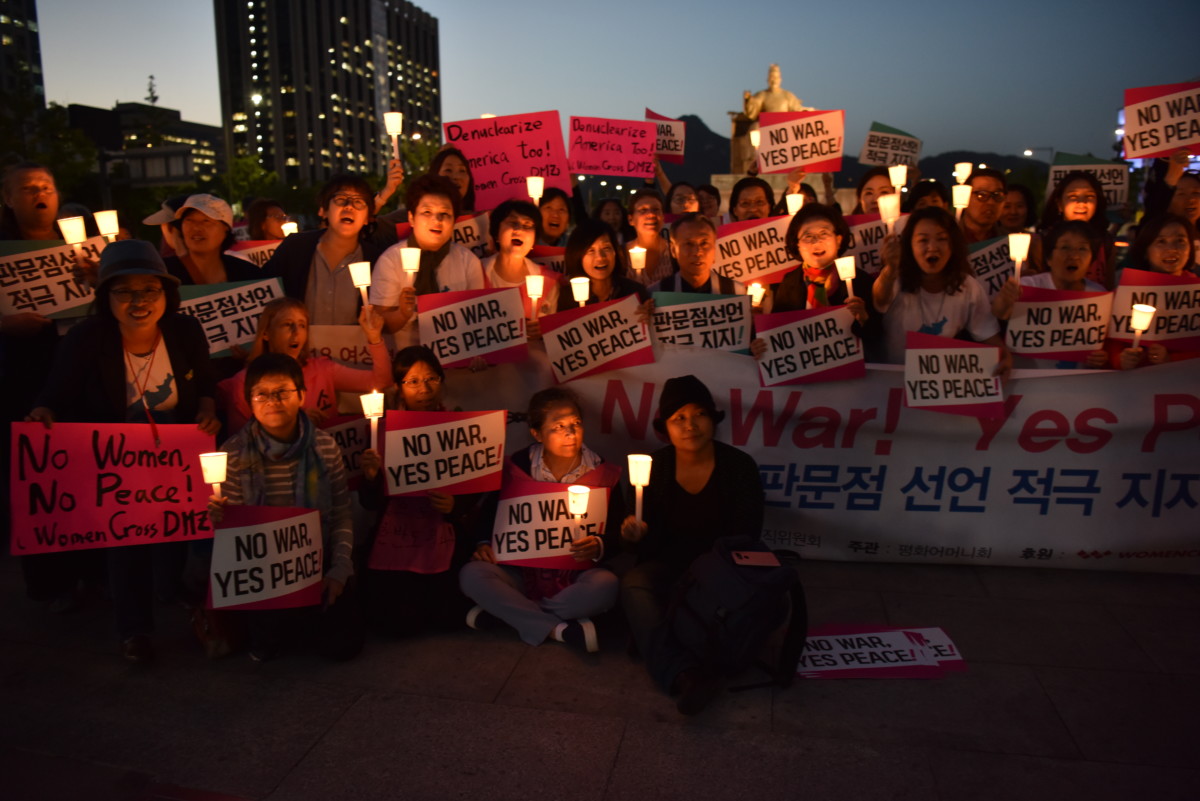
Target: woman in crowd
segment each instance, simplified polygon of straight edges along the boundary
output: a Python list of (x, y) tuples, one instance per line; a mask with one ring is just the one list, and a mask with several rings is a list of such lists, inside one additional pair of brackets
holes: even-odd
[[(450, 180), (440, 176), (427, 174), (415, 180), (406, 192), (406, 204), (412, 231), (408, 239), (390, 248), (379, 257), (370, 291), (370, 301), (383, 316), (388, 332), (415, 327), (418, 295), (452, 291), (484, 288), (485, 283), (479, 259), (468, 249), (453, 241), (454, 224), (459, 214), (460, 193)], [(414, 275), (404, 271), (401, 250), (404, 246), (421, 250), (419, 269)]]
[[(456, 496), (432, 490), (421, 496), (386, 497), (381, 454), (370, 448), (362, 456), (364, 482), (358, 494), (363, 507), (379, 512), (366, 564), (365, 593), (369, 620), (380, 630), (398, 636), (449, 629), (460, 624), (470, 605), (458, 589), (458, 571), (470, 558), (481, 496), (471, 495)], [(445, 412), (443, 393), (446, 375), (436, 356), (426, 347), (417, 345), (398, 351), (392, 364), (399, 390), (397, 409), (414, 412)]]
[(769, 216), (775, 203), (773, 190), (767, 182), (758, 177), (750, 176), (737, 181), (731, 191), (729, 203), (729, 211), (732, 221), (740, 221), (765, 218)]
[(695, 188), (692, 184), (685, 182), (673, 183), (666, 195), (666, 207), (669, 214), (678, 215), (700, 211), (699, 197)]
[(1185, 172), (1179, 179), (1171, 196), (1171, 200), (1167, 209), (1168, 213), (1183, 217), (1194, 227), (1200, 225), (1200, 173), (1194, 172)]
[(1003, 205), (998, 223), (999, 230), (1004, 234), (1028, 232), (1032, 230), (1036, 223), (1036, 202), (1030, 189), (1024, 185), (1013, 183), (1009, 183), (1006, 190), (1006, 197)]
[(851, 215), (878, 214), (878, 199), (880, 195), (895, 194), (895, 188), (891, 182), (890, 175), (887, 167), (877, 166), (869, 170), (860, 178), (856, 190), (857, 203)]
[(464, 154), (456, 148), (448, 146), (440, 150), (430, 164), (427, 174), (445, 177), (457, 188), (459, 200), (458, 214), (473, 214), (476, 209), (476, 198), (472, 175), (469, 164)]
[[(1101, 244), (1094, 231), (1086, 222), (1076, 220), (1062, 223), (1047, 233), (1044, 239), (1048, 271), (1036, 274), (1022, 273), (1019, 287), (1016, 277), (1011, 277), (992, 302), (993, 314), (1000, 320), (1011, 319), (1014, 304), (1020, 299), (1020, 286), (1071, 291), (1105, 292), (1104, 287), (1086, 278), (1086, 272)], [(1072, 369), (1084, 366), (1098, 369), (1107, 365), (1109, 356), (1105, 350), (1099, 348), (1090, 354), (1085, 362), (1055, 361), (1044, 359), (1020, 359), (1016, 361), (1018, 367)]]
[(564, 247), (572, 220), (571, 200), (567, 193), (556, 187), (547, 187), (538, 202), (541, 218), (540, 234), (538, 240), (540, 244), (555, 247)]
[(1030, 245), (1030, 262), (1040, 270), (1045, 268), (1045, 260), (1042, 250), (1041, 236), (1063, 221), (1082, 221), (1092, 227), (1102, 244), (1088, 271), (1087, 278), (1108, 288), (1114, 287), (1114, 263), (1113, 242), (1108, 232), (1107, 207), (1103, 188), (1094, 175), (1081, 171), (1072, 171), (1063, 177), (1047, 199), (1038, 231)]
[(721, 212), (721, 198), (720, 191), (714, 186), (710, 184), (707, 184), (697, 187), (696, 191), (700, 204), (700, 212), (706, 216), (716, 221), (720, 218)]
[(233, 221), (232, 210), (227, 202), (210, 194), (195, 194), (190, 196), (175, 213), (175, 234), (186, 246), (186, 253), (163, 260), (169, 273), (185, 285), (202, 285), (262, 279), (265, 275), (253, 263), (225, 253), (237, 241), (232, 232)]
[(306, 388), (302, 368), (292, 357), (281, 353), (266, 353), (247, 366), (243, 397), (254, 411), (251, 422), (220, 446), (228, 455), (227, 476), (219, 495), (209, 496), (209, 518), (219, 526), (229, 505), (296, 507), (319, 511), (324, 559), (321, 606), (243, 612), (249, 632), (251, 659), (259, 663), (274, 658), (288, 645), (303, 637), (313, 641), (321, 655), (341, 661), (358, 655), (364, 640), (364, 629), (350, 581), (354, 573), (352, 512), (341, 451), (331, 435), (316, 428), (304, 410)]
[[(530, 400), (527, 417), (534, 444), (515, 453), (505, 465), (505, 482), (538, 481), (609, 489), (607, 520), (602, 536), (575, 537), (569, 549), (575, 561), (586, 567), (576, 570), (522, 568), (499, 564), (489, 541), (479, 543), (472, 559), (459, 573), (461, 590), (479, 606), (468, 615), (468, 626), (486, 628), (490, 615), (515, 628), (523, 641), (534, 646), (551, 639), (595, 652), (599, 647), (591, 617), (613, 607), (619, 586), (615, 575), (597, 563), (614, 553), (617, 541), (615, 531), (624, 513), (621, 494), (615, 489), (621, 471), (584, 445), (583, 415), (577, 397), (567, 389), (553, 388), (537, 392)], [(496, 507), (493, 503), (481, 518), (489, 534)]]
[(971, 273), (965, 238), (949, 212), (939, 208), (927, 208), (913, 213), (900, 238), (899, 267), (886, 263), (873, 284), (875, 307), (883, 315), (884, 339), (884, 358), (887, 363), (903, 364), (906, 332), (912, 331), (952, 338), (966, 332), (976, 341), (1000, 346), (1003, 354), (1002, 371), (1006, 370), (1010, 359), (1001, 339), (999, 325), (992, 313), (986, 292)]
[[(179, 313), (179, 280), (168, 273), (154, 246), (137, 239), (111, 243), (102, 252), (92, 316), (68, 332), (56, 358), (52, 373), (27, 420), (44, 422), (147, 423), (156, 436), (158, 423), (195, 423), (206, 435), (215, 435), (219, 428), (214, 399), (215, 384), (208, 356), (208, 344), (198, 321)], [(133, 662), (151, 661), (154, 595), (175, 597), (180, 593), (179, 579), (188, 548), (183, 542), (106, 548), (111, 592), (123, 656)]]
[(639, 275), (635, 272), (634, 279), (647, 286), (673, 273), (675, 268), (668, 239), (663, 235), (664, 211), (664, 202), (660, 192), (651, 188), (643, 188), (634, 193), (629, 206), (629, 222), (635, 234), (635, 239), (627, 244), (627, 250), (637, 246), (645, 249), (644, 266)]
[[(537, 207), (527, 201), (507, 200), (495, 208), (489, 216), (489, 230), (497, 253), (482, 261), (485, 286), (489, 288), (518, 288), (521, 294), (529, 338), (534, 339), (540, 338), (540, 316), (554, 312), (558, 306), (560, 295), (559, 274), (530, 260), (528, 256), (536, 241), (539, 213)], [(526, 277), (530, 275), (543, 275), (543, 292), (535, 311), (527, 290)]]
[(644, 520), (626, 517), (621, 527), (622, 538), (636, 554), (639, 563), (622, 578), (621, 597), (634, 642), (655, 679), (667, 692), (681, 692), (678, 709), (688, 715), (699, 711), (718, 689), (718, 678), (669, 637), (655, 634), (664, 617), (673, 588), (697, 557), (710, 551), (717, 537), (760, 538), (765, 502), (758, 468), (752, 456), (715, 439), (716, 427), (725, 414), (717, 410), (710, 390), (693, 374), (669, 379), (663, 387), (653, 427), (671, 443), (654, 453), (649, 484), (644, 491)]
[(282, 240), (285, 235), (281, 225), (289, 220), (282, 205), (276, 200), (265, 198), (256, 198), (246, 210), (246, 218), (249, 240), (257, 241)]
[(318, 212), (324, 222), (324, 228), (295, 234), (284, 239), (262, 269), (262, 277), (277, 276), (282, 279), (285, 295), (305, 302), (312, 325), (353, 325), (359, 317), (361, 297), (350, 276), (349, 265), (356, 262), (376, 263), (381, 251), (370, 235), (373, 222), (374, 194), (364, 178), (351, 174), (339, 174), (324, 185), (318, 196)]
[[(628, 269), (616, 236), (608, 225), (596, 220), (587, 220), (578, 225), (569, 238), (566, 247), (564, 265), (565, 279), (587, 277), (590, 281), (590, 292), (587, 305), (617, 299), (636, 294), (643, 305), (650, 300), (645, 287), (627, 276)], [(563, 311), (577, 306), (572, 293), (564, 288), (558, 295), (557, 311)]]
[[(1200, 287), (1200, 276), (1195, 273), (1197, 231), (1187, 218), (1169, 213), (1144, 223), (1130, 249), (1128, 262), (1132, 267), (1188, 279), (1189, 283)], [(1200, 350), (1185, 350), (1155, 342), (1136, 348), (1123, 348), (1112, 342), (1109, 347), (1111, 366), (1125, 370), (1167, 362), (1200, 357)], [(1114, 309), (1114, 313), (1122, 313), (1122, 310)]]
[[(337, 412), (337, 392), (365, 393), (374, 390), (382, 391), (391, 385), (392, 379), (387, 349), (382, 338), (383, 320), (369, 305), (360, 309), (358, 323), (366, 339), (367, 351), (372, 361), (372, 367), (368, 369), (351, 367), (334, 361), (326, 356), (311, 356), (308, 342), (309, 314), (306, 305), (293, 298), (285, 297), (270, 301), (264, 306), (259, 318), (256, 338), (248, 359), (252, 360), (264, 353), (281, 353), (292, 357), (301, 365), (306, 387), (304, 409), (317, 426)], [(252, 409), (245, 399), (244, 387), (246, 375), (245, 369), (218, 384), (219, 405), (226, 418), (228, 432), (238, 432), (252, 417)]]
[(628, 242), (634, 238), (634, 233), (628, 222), (626, 210), (618, 198), (603, 198), (595, 204), (591, 218), (605, 223), (610, 226), (617, 236), (620, 243)]
[(943, 184), (935, 179), (916, 181), (904, 196), (906, 203), (905, 213), (909, 213), (930, 206), (934, 206), (945, 209), (951, 209), (951, 197), (950, 190)]

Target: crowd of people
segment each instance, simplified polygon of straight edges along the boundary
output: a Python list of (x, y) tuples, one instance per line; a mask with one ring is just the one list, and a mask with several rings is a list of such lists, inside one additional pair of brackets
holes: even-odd
[[(1050, 193), (1039, 219), (1033, 194), (994, 169), (977, 168), (967, 179), (971, 201), (957, 218), (946, 186), (933, 179), (914, 182), (903, 195), (908, 224), (882, 242), (878, 275), (859, 273), (848, 288), (833, 264), (851, 245), (848, 224), (825, 175), (823, 203), (798, 172), (789, 176), (783, 197), (758, 176), (744, 176), (724, 200), (717, 188), (665, 180), (585, 209), (581, 198), (556, 190), (478, 210), (468, 157), (448, 146), (407, 187), (399, 211), (379, 213), (404, 178), (396, 161), (379, 193), (361, 175), (334, 175), (317, 194), (318, 228), (285, 235), (286, 209), (263, 198), (246, 207), (251, 240), (282, 240), (262, 268), (229, 253), (236, 225), (230, 203), (207, 193), (173, 198), (143, 224), (160, 227), (159, 243), (123, 238), (77, 266), (96, 294), (88, 316), (61, 334), (56, 321), (32, 311), (0, 316), (5, 411), (9, 421), (195, 425), (229, 454), (227, 479), (207, 507), (215, 526), (234, 505), (302, 507), (319, 511), (324, 545), (323, 603), (306, 609), (220, 613), (203, 609), (212, 541), (72, 551), (21, 558), (29, 596), (60, 612), (77, 607), (84, 587), (106, 587), (124, 657), (138, 663), (152, 660), (155, 602), (187, 603), (208, 654), (218, 658), (242, 647), (261, 662), (304, 640), (335, 660), (358, 654), (370, 629), (399, 636), (463, 626), (509, 625), (530, 646), (553, 640), (596, 651), (595, 618), (620, 603), (627, 615), (633, 643), (665, 690), (681, 692), (680, 710), (697, 711), (715, 689), (709, 667), (661, 634), (671, 593), (692, 562), (723, 536), (760, 537), (764, 493), (753, 458), (716, 439), (722, 414), (707, 387), (694, 376), (673, 377), (663, 384), (654, 425), (669, 444), (655, 455), (643, 516), (632, 515), (617, 453), (604, 457), (585, 445), (585, 399), (562, 387), (539, 391), (522, 412), (530, 440), (505, 462), (503, 482), (576, 483), (609, 490), (608, 525), (600, 535), (576, 538), (569, 547), (581, 570), (548, 570), (499, 564), (490, 542), (499, 494), (387, 496), (381, 454), (370, 448), (362, 456), (363, 486), (351, 493), (338, 444), (321, 426), (334, 413), (336, 394), (388, 388), (392, 408), (414, 412), (448, 411), (443, 392), (452, 377), (429, 348), (416, 343), (389, 356), (384, 336), (404, 331), (415, 340), (419, 296), (455, 290), (515, 288), (522, 294), (529, 338), (540, 338), (539, 318), (577, 305), (566, 279), (587, 277), (587, 305), (636, 295), (643, 319), (652, 316), (656, 291), (741, 296), (748, 288), (714, 270), (720, 224), (787, 214), (786, 194), (805, 196), (786, 229), (786, 252), (799, 266), (767, 289), (756, 314), (847, 306), (869, 361), (902, 363), (906, 333), (917, 331), (996, 345), (1008, 360), (1002, 331), (1023, 288), (1110, 291), (1129, 267), (1196, 281), (1196, 226), (1200, 211), (1200, 174), (1187, 171), (1187, 155), (1172, 156), (1145, 199), (1145, 211), (1124, 260), (1120, 260), (1102, 186), (1087, 172), (1069, 172)], [(264, 278), (279, 277), (285, 297), (264, 305), (250, 351), (212, 361), (201, 325), (180, 311), (180, 287)], [(60, 202), (51, 170), (28, 162), (4, 173), (0, 238), (43, 242), (59, 240)], [(968, 246), (1021, 230), (1033, 233), (1028, 264), (992, 299), (971, 271)], [(358, 370), (309, 353), (310, 325), (358, 326), (372, 367)], [(1130, 369), (1199, 355), (1155, 343), (1141, 348), (1113, 342), (1068, 367)], [(453, 239), (457, 219), (489, 210), (489, 254), (483, 259)], [(869, 170), (858, 184), (854, 214), (877, 214), (880, 197), (895, 192), (885, 168)], [(348, 267), (369, 261), (373, 279), (365, 306)], [(534, 247), (562, 248), (562, 274), (530, 259)], [(528, 276), (542, 276), (545, 290), (535, 299), (527, 293)], [(419, 249), (417, 270), (405, 270), (402, 248)], [(473, 398), (471, 410), (489, 409), (487, 398)], [(755, 339), (750, 352), (761, 357), (766, 345)]]

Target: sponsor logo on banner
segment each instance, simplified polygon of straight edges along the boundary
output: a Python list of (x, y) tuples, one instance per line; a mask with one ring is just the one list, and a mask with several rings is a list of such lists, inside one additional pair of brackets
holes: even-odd
[[(54, 318), (80, 317), (85, 314), (94, 297), (92, 287), (74, 277), (76, 262), (73, 246), (51, 242), (35, 243), (35, 249), (22, 250), (31, 243), (20, 241), (0, 242), (0, 314), (9, 315), (24, 313), (34, 313)], [(107, 241), (98, 235), (79, 245), (84, 257), (98, 261)]]
[(389, 495), (410, 495), (436, 490), (450, 494), (459, 494), (492, 491), (500, 487), (505, 444), (505, 412), (426, 412), (388, 411), (385, 416), (383, 459), (386, 489)]
[(467, 290), (422, 295), (418, 297), (418, 322), (420, 342), (432, 350), (445, 368), (466, 366), (476, 357), (485, 357), (490, 364), (524, 360), (528, 353), (525, 329), (524, 306), (519, 287), (499, 289)]
[(448, 122), (444, 126), (444, 141), (460, 150), (467, 158), (473, 176), (477, 208), (491, 209), (508, 199), (527, 199), (526, 178), (530, 176), (544, 177), (546, 188), (555, 187), (569, 194), (573, 191), (567, 166), (560, 119), (557, 110), (499, 117)]
[(320, 605), (322, 599), (323, 563), (323, 538), (319, 511), (307, 509), (280, 507), (230, 506), (225, 509), (223, 523), (214, 534), (209, 586), (209, 608), (252, 610), (278, 609)]
[(194, 424), (157, 424), (158, 444), (148, 424), (58, 423), (49, 429), (40, 423), (13, 423), (10, 499), (13, 518), (12, 553), (20, 555), (211, 538), (212, 533), (207, 514), (207, 500), (210, 489), (201, 476), (199, 454), (213, 450), (213, 437), (200, 432)]
[(660, 343), (747, 353), (752, 329), (751, 299), (745, 295), (715, 295), (669, 292), (654, 292), (655, 308), (653, 319), (654, 338)]
[(560, 384), (582, 376), (628, 366), (650, 363), (654, 360), (653, 348), (645, 323), (637, 319), (638, 296), (632, 295), (622, 299), (565, 311), (541, 318), (543, 339), (555, 381)]
[(645, 113), (646, 120), (655, 123), (656, 133), (655, 153), (661, 161), (680, 164), (684, 163), (686, 132), (686, 125), (684, 121), (664, 116), (646, 108)]
[(196, 318), (201, 324), (209, 344), (210, 357), (228, 356), (235, 345), (248, 345), (254, 340), (262, 307), (270, 301), (283, 296), (282, 283), (277, 277), (266, 280), (203, 285), (180, 286), (181, 301), (179, 312)]
[(1003, 395), (1000, 377), (993, 375), (1002, 355), (996, 346), (980, 345), (932, 335), (909, 332), (906, 337), (904, 380), (907, 407), (992, 418), (1003, 416)]
[(1191, 82), (1125, 90), (1124, 127), (1123, 143), (1125, 159), (1140, 159), (1167, 156), (1181, 147), (1187, 147), (1192, 154), (1200, 153), (1200, 82)]
[(921, 140), (908, 133), (873, 121), (859, 156), (859, 162), (866, 165), (889, 166), (902, 164), (915, 167), (919, 161), (922, 144)]
[(790, 271), (800, 266), (800, 262), (789, 257), (786, 251), (786, 233), (792, 219), (787, 215), (759, 220), (740, 221), (723, 225), (719, 228), (717, 242), (717, 255), (712, 270), (722, 276), (747, 284), (754, 282), (765, 284), (778, 282)]
[(1014, 354), (1030, 357), (1076, 361), (1086, 361), (1090, 353), (1102, 348), (1108, 331), (1113, 293), (1061, 291), (1022, 286), (1019, 300), (1014, 305), (1005, 334), (1005, 343)]
[(572, 116), (570, 120), (568, 167), (572, 174), (587, 174), (652, 179), (654, 175), (654, 152), (656, 141), (655, 125), (649, 122)]
[(860, 340), (851, 331), (854, 320), (846, 306), (839, 307), (768, 314), (758, 316), (756, 323), (757, 335), (766, 342), (767, 350), (758, 362), (762, 386), (768, 386), (860, 378), (866, 373)]
[(841, 168), (844, 139), (844, 110), (798, 112), (764, 112), (759, 116), (760, 144), (758, 152), (759, 171), (765, 174), (789, 172), (801, 166), (807, 172), (838, 172)]

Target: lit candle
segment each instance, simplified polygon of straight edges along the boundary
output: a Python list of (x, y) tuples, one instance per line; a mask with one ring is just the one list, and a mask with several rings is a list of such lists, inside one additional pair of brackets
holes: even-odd
[(531, 301), (532, 319), (537, 319), (539, 302), (543, 296), (544, 290), (544, 276), (537, 274), (530, 274), (525, 277), (526, 292)]
[(856, 260), (854, 256), (839, 257), (835, 261), (835, 266), (840, 279), (844, 282), (847, 288), (849, 298), (855, 298), (852, 282), (856, 275)]
[(805, 197), (803, 193), (790, 194), (785, 196), (788, 214), (794, 215), (804, 206)]
[(226, 480), (227, 470), (227, 452), (213, 452), (211, 453), (203, 453), (199, 455), (204, 482), (211, 485), (215, 496), (221, 497), (220, 485)]
[(371, 284), (371, 266), (369, 262), (358, 262), (350, 263), (348, 267), (353, 285), (360, 290), (363, 307), (369, 305), (367, 289)]
[(570, 281), (573, 299), (578, 302), (581, 307), (585, 306), (590, 294), (590, 278), (585, 276), (571, 278)]
[(761, 284), (756, 282), (751, 284), (748, 289), (748, 292), (751, 298), (753, 307), (759, 307), (761, 304), (765, 293), (765, 289)]
[(400, 112), (384, 112), (384, 122), (387, 133), (392, 138), (393, 150), (393, 158), (399, 161), (399, 137), (402, 132), (403, 114)]
[(1141, 337), (1145, 331), (1149, 329), (1153, 317), (1156, 312), (1156, 307), (1144, 304), (1134, 304), (1132, 308), (1130, 324), (1130, 328), (1134, 331), (1134, 338), (1132, 348), (1137, 349), (1140, 345)]
[(80, 216), (58, 219), (57, 223), (66, 243), (72, 245), (76, 259), (82, 258), (81, 244), (87, 240), (84, 218)]
[(370, 447), (378, 451), (377, 432), (378, 421), (384, 414), (384, 394), (375, 390), (370, 393), (362, 394), (360, 398), (364, 416), (370, 420)]
[(891, 182), (898, 196), (901, 192), (906, 183), (907, 175), (907, 165), (901, 164), (888, 167), (889, 177)]
[(532, 199), (534, 204), (537, 205), (544, 193), (544, 189), (545, 179), (540, 176), (528, 176), (526, 180), (527, 186), (527, 193)]
[(652, 462), (652, 457), (644, 454), (628, 454), (628, 469), (630, 482), (635, 488), (635, 517), (640, 523), (642, 519), (643, 499), (643, 488), (649, 484)]
[(961, 162), (955, 164), (955, 169), (954, 176), (958, 184), (964, 184), (972, 172), (973, 164), (970, 162)]
[(894, 233), (894, 226), (896, 221), (900, 215), (900, 195), (894, 193), (882, 195), (877, 198), (878, 208), (881, 218), (885, 222), (889, 234)]
[(95, 212), (94, 217), (101, 235), (109, 242), (114, 242), (119, 230), (119, 223), (117, 210), (102, 210)]
[(754, 129), (749, 132), (749, 138), (751, 146), (757, 151), (760, 145), (761, 139), (761, 131), (758, 129)]
[(645, 267), (646, 249), (640, 246), (636, 246), (629, 249), (629, 254), (632, 268), (638, 276)]
[(420, 267), (420, 248), (406, 247), (402, 247), (400, 250), (403, 271), (411, 275), (417, 273)]
[(960, 219), (963, 210), (969, 205), (972, 189), (970, 185), (963, 184), (959, 184), (952, 187), (952, 204), (956, 211), (956, 218)]
[(290, 222), (284, 222), (281, 226), (284, 236), (286, 237), (293, 234), (298, 233), (298, 223), (289, 221)]
[[(570, 485), (568, 488), (568, 505), (569, 513), (576, 518), (577, 525), (581, 519), (587, 512), (590, 493), (590, 488), (583, 485)], [(578, 539), (582, 533), (582, 529), (576, 533), (575, 539)]]
[(1010, 257), (1015, 264), (1014, 275), (1019, 282), (1022, 262), (1027, 258), (1031, 240), (1031, 235), (1028, 233), (1012, 233), (1008, 235)]

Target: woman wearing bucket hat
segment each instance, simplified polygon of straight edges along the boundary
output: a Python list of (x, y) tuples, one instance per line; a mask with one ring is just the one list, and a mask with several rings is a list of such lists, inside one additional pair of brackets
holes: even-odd
[[(91, 316), (68, 332), (61, 345), (47, 383), (26, 419), (51, 426), (54, 421), (109, 423), (147, 423), (155, 432), (157, 424), (194, 422), (206, 434), (215, 435), (220, 425), (215, 413), (215, 382), (208, 356), (208, 344), (198, 321), (179, 313), (179, 280), (168, 273), (154, 246), (138, 239), (110, 243), (102, 253)], [(117, 627), (125, 658), (135, 662), (147, 662), (154, 656), (149, 637), (153, 627), (152, 605), (155, 593), (176, 592), (187, 544), (171, 544), (107, 548), (108, 569)]]

